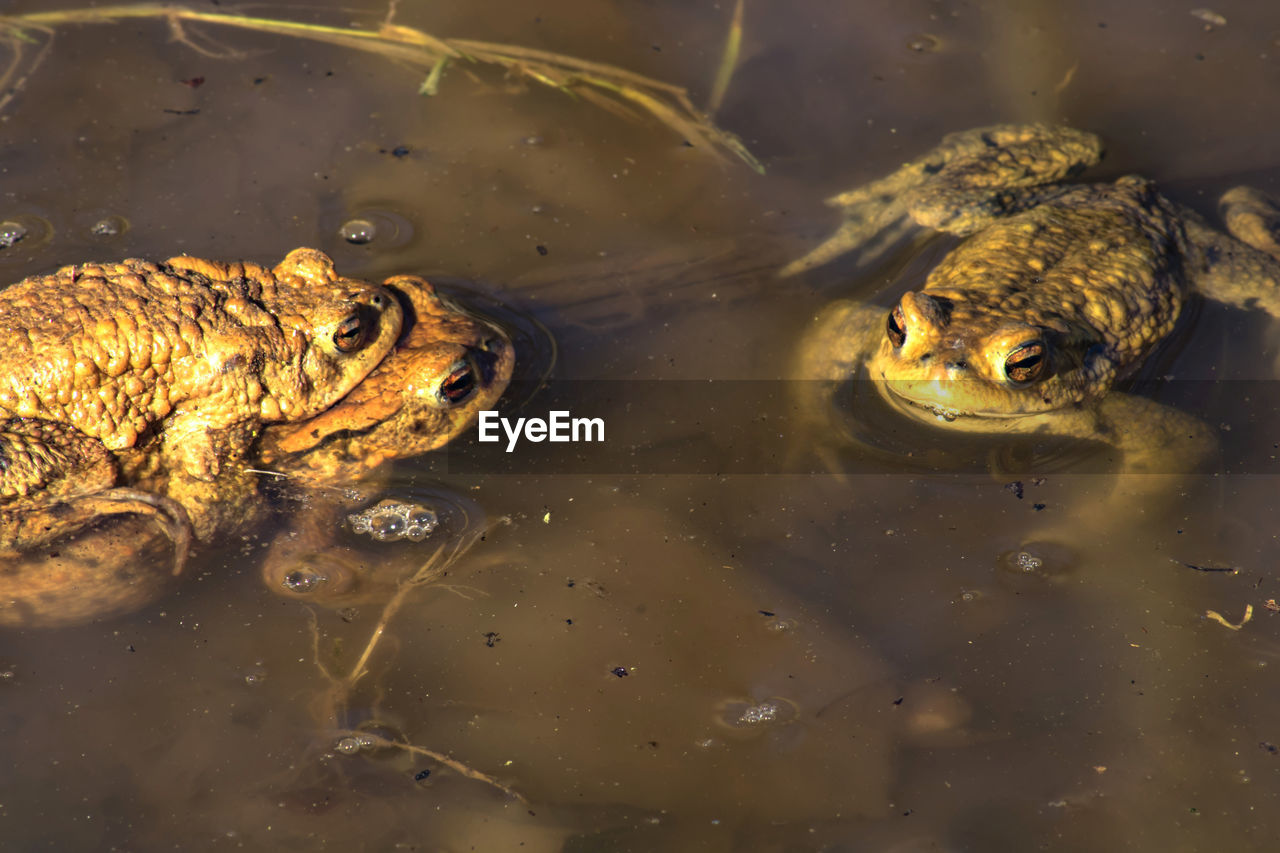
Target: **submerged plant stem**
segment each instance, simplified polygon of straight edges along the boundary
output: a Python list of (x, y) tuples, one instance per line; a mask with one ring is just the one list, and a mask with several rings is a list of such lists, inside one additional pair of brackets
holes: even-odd
[[(736, 136), (715, 126), (704, 113), (694, 108), (685, 89), (606, 64), (523, 47), (462, 39), (443, 39), (417, 29), (391, 23), (391, 15), (375, 30), (203, 11), (182, 7), (145, 3), (0, 16), (0, 37), (12, 51), (13, 59), (0, 75), (0, 110), (31, 74), (33, 67), (22, 72), (23, 45), (32, 41), (31, 30), (50, 38), (58, 26), (114, 23), (134, 19), (166, 20), (175, 39), (206, 55), (228, 55), (196, 44), (184, 31), (183, 24), (211, 24), (312, 40), (373, 53), (429, 71), (420, 91), (433, 94), (446, 62), (463, 60), (503, 67), (508, 74), (570, 93), (584, 86), (602, 90), (621, 101), (639, 107), (695, 144), (717, 155), (731, 153), (762, 174), (763, 168)], [(716, 86), (720, 97), (728, 83), (740, 41), (741, 17), (739, 5)], [(50, 44), (47, 40), (33, 61), (37, 64)]]
[[(369, 661), (396, 615), (414, 590), (428, 586), (443, 586), (440, 581), (452, 566), (495, 526), (510, 523), (510, 518), (502, 517), (490, 523), (483, 523), (436, 549), (413, 575), (400, 583), (389, 600), (384, 604), (378, 620), (360, 656), (345, 675), (336, 675), (323, 663), (320, 650), (321, 634), (315, 611), (309, 611), (312, 636), (314, 662), (328, 683), (328, 688), (320, 694), (313, 706), (314, 715), (326, 726), (340, 728), (356, 684), (368, 673)], [(340, 729), (339, 736), (355, 735), (374, 738), (376, 746), (393, 747), (430, 758), (452, 769), (465, 777), (488, 784), (523, 802), (524, 798), (518, 792), (495, 778), (446, 755), (417, 745), (400, 742), (362, 732)]]
[(744, 0), (737, 0), (722, 57), (708, 103), (707, 112), (713, 114), (718, 111), (738, 63), (741, 45), (743, 28), (743, 14)]

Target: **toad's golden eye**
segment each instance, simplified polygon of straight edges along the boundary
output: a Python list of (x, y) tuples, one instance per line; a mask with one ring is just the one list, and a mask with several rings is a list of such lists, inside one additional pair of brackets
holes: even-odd
[(902, 346), (906, 339), (907, 329), (906, 319), (900, 304), (889, 313), (886, 324), (886, 333), (895, 348)]
[(357, 311), (346, 318), (337, 327), (333, 336), (333, 342), (339, 352), (350, 354), (359, 350), (368, 342), (371, 325), (361, 312)]
[(1015, 348), (1006, 358), (1004, 365), (1005, 374), (1010, 381), (1016, 384), (1026, 384), (1043, 378), (1047, 375), (1048, 364), (1046, 344), (1040, 340), (1033, 340), (1024, 343)]
[(457, 405), (469, 398), (479, 385), (476, 371), (469, 359), (462, 359), (452, 366), (448, 375), (438, 388), (437, 395), (439, 403), (445, 406)]

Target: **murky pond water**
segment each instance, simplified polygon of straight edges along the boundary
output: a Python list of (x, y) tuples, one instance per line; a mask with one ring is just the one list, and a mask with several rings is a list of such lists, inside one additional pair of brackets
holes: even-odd
[[(473, 432), (448, 451), (400, 465), (377, 496), (453, 495), (494, 525), (434, 583), (406, 596), (362, 666), (395, 580), (328, 607), (280, 596), (260, 578), (263, 551), (317, 506), (287, 506), (278, 525), (205, 551), (158, 601), (137, 612), (67, 628), (0, 631), (0, 846), (13, 849), (724, 850), (1270, 850), (1280, 827), (1280, 623), (1264, 602), (1279, 597), (1276, 568), (1276, 328), (1264, 317), (1205, 303), (1160, 364), (1158, 397), (1209, 422), (1223, 449), (1216, 474), (1170, 480), (1157, 500), (1082, 522), (1117, 486), (1104, 458), (1069, 443), (1033, 449), (1050, 473), (1024, 477), (1028, 448), (865, 416), (885, 452), (818, 454), (800, 434), (782, 376), (813, 315), (833, 299), (855, 296), (889, 304), (953, 244), (917, 241), (864, 268), (851, 259), (790, 281), (772, 275), (835, 225), (823, 197), (887, 173), (949, 132), (1001, 121), (1061, 120), (1102, 134), (1109, 150), (1095, 178), (1139, 172), (1211, 219), (1218, 193), (1243, 182), (1280, 194), (1280, 16), (1265, 3), (1219, 3), (1206, 15), (1176, 4), (750, 2), (739, 68), (718, 116), (767, 166), (766, 176), (684, 144), (677, 134), (475, 66), (451, 65), (434, 98), (418, 97), (419, 71), (337, 46), (192, 23), (173, 36), (161, 21), (58, 27), (52, 49), (0, 115), (0, 218), (26, 222), (31, 233), (0, 256), (5, 282), (81, 260), (182, 255), (274, 262), (299, 244), (327, 250), (345, 273), (372, 278), (408, 271), (438, 279), (480, 308), (503, 305), (525, 335), (526, 365), (508, 399), (526, 416), (559, 407), (606, 422), (605, 445), (479, 445)], [(527, 3), (401, 4), (395, 22), (432, 32), (558, 51), (656, 76), (707, 97), (732, 11), (728, 5)], [(392, 579), (411, 574), (440, 547), (438, 541), (374, 543), (344, 533), (337, 541)], [(301, 20), (374, 25), (388, 10), (336, 4), (252, 10)], [(373, 224), (373, 240), (351, 244), (340, 230), (356, 218)], [(437, 761), (441, 754), (497, 784)]]

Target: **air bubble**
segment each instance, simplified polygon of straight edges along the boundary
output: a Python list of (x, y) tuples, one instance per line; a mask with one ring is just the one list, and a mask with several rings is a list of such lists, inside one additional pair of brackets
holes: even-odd
[(407, 244), (414, 236), (414, 227), (407, 217), (384, 208), (361, 206), (347, 209), (338, 214), (343, 220), (329, 220), (327, 227), (331, 227), (345, 243), (355, 246), (367, 246), (371, 244), (382, 250), (396, 248)]
[(376, 760), (398, 756), (402, 753), (397, 744), (407, 744), (407, 739), (397, 728), (379, 720), (371, 719), (360, 724), (354, 736), (367, 758)]
[(0, 222), (0, 249), (5, 249), (10, 248), (22, 240), (29, 233), (27, 228), (20, 223), (9, 220)]
[(286, 574), (281, 582), (284, 587), (294, 593), (306, 593), (312, 590), (324, 580), (323, 576), (308, 570), (295, 570)]
[(90, 226), (90, 232), (93, 236), (108, 238), (119, 236), (127, 231), (129, 227), (128, 222), (120, 216), (109, 215), (100, 219)]
[(349, 220), (343, 224), (339, 230), (340, 236), (349, 243), (356, 245), (364, 245), (373, 241), (377, 235), (377, 227), (375, 223), (367, 219), (358, 218)]
[(396, 540), (403, 536), (407, 528), (404, 518), (393, 512), (383, 512), (372, 517), (369, 523), (371, 534), (375, 539), (382, 541)]
[(358, 753), (361, 748), (361, 743), (359, 738), (352, 736), (345, 736), (338, 740), (334, 747), (337, 752), (347, 755), (352, 755)]

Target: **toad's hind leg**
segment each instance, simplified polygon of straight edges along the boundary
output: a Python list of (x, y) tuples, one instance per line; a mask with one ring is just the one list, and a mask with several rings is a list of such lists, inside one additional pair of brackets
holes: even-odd
[(842, 210), (845, 220), (835, 233), (813, 251), (783, 268), (781, 275), (791, 275), (823, 264), (847, 252), (862, 248), (864, 262), (873, 259), (914, 224), (962, 236), (975, 232), (997, 218), (1024, 210), (1054, 195), (1056, 190), (1045, 186), (1073, 176), (1101, 159), (1103, 146), (1096, 135), (1068, 128), (1033, 125), (999, 125), (950, 134), (933, 150), (882, 179), (827, 199), (829, 204)]
[(1199, 256), (1193, 256), (1197, 267), (1191, 271), (1196, 287), (1208, 297), (1241, 308), (1258, 308), (1280, 319), (1280, 207), (1274, 199), (1253, 188), (1241, 186), (1229, 190), (1220, 200), (1220, 213), (1233, 240), (1210, 227), (1193, 212), (1184, 211), (1184, 220), (1190, 244)]
[(66, 424), (30, 418), (0, 418), (0, 555), (14, 554), (41, 546), (77, 532), (103, 516), (130, 513), (152, 518), (175, 544), (175, 572), (185, 560), (190, 539), (190, 527), (185, 510), (171, 499), (114, 485), (119, 475), (115, 459), (102, 443)]

